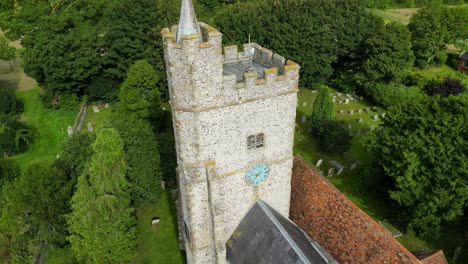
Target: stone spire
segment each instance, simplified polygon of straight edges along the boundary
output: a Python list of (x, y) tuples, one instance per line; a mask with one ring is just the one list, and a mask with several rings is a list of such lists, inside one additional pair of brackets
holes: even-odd
[(177, 43), (181, 43), (181, 36), (183, 35), (198, 34), (200, 37), (200, 41), (201, 39), (200, 29), (199, 27), (193, 5), (192, 0), (182, 0), (180, 19), (179, 21), (177, 33)]

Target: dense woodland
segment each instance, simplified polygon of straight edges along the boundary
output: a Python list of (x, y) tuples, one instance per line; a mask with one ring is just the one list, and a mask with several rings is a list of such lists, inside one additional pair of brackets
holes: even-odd
[[(43, 263), (49, 249), (70, 246), (78, 263), (129, 263), (136, 254), (136, 208), (159, 199), (161, 194), (161, 180), (175, 181), (175, 156), (169, 113), (162, 111), (161, 103), (168, 99), (160, 29), (177, 23), (180, 1), (154, 0), (65, 0), (61, 1), (1, 0), (0, 5), (0, 27), (7, 38), (0, 38), (0, 60), (12, 61), (19, 55), (26, 73), (37, 81), (41, 89), (41, 100), (47, 108), (64, 109), (75, 107), (83, 101), (103, 101), (115, 103), (110, 126), (95, 133), (78, 133), (64, 142), (60, 156), (52, 163), (43, 162), (33, 163), (22, 172), (11, 157), (26, 151), (34, 142), (36, 131), (19, 120), (23, 106), (12, 90), (0, 89), (0, 263)], [(436, 237), (440, 235), (442, 225), (466, 215), (468, 200), (468, 104), (465, 79), (461, 73), (441, 78), (426, 78), (413, 70), (453, 64), (459, 54), (447, 52), (447, 44), (463, 49), (468, 48), (468, 9), (463, 0), (400, 0), (396, 1), (352, 0), (199, 0), (195, 2), (199, 20), (215, 25), (222, 33), (225, 45), (246, 43), (250, 34), (253, 41), (301, 64), (301, 88), (318, 90), (311, 117), (315, 124), (311, 133), (321, 139), (321, 148), (326, 152), (346, 152), (351, 145), (345, 123), (336, 119), (329, 86), (345, 93), (357, 93), (388, 110), (381, 129), (369, 134), (363, 144), (374, 158), (367, 183), (370, 188), (384, 195), (392, 207), (398, 209), (404, 227), (423, 237)], [(369, 12), (367, 8), (385, 9), (391, 7), (422, 7), (407, 25), (385, 21)], [(9, 40), (20, 40), (23, 48), (19, 52), (8, 46)]]

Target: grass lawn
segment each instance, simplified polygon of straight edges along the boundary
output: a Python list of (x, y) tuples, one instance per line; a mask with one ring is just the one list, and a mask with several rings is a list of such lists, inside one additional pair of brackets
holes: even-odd
[(33, 144), (29, 150), (22, 154), (14, 156), (14, 158), (23, 170), (30, 164), (35, 161), (53, 161), (60, 152), (61, 150), (61, 144), (67, 137), (67, 127), (72, 126), (79, 110), (78, 107), (74, 110), (69, 111), (50, 109), (45, 109), (39, 97), (39, 89), (37, 86), (33, 89), (23, 90), (20, 88), (17, 92), (17, 97), (24, 102), (24, 111), (21, 118), (25, 123), (34, 128), (36, 136)]
[(108, 108), (100, 107), (100, 111), (96, 113), (93, 112), (92, 106), (96, 105), (97, 104), (93, 102), (88, 105), (85, 121), (84, 122), (81, 131), (87, 131), (87, 125), (88, 123), (92, 123), (95, 132), (96, 131), (97, 131), (108, 125), (110, 121), (110, 119), (112, 111), (112, 106)]
[[(168, 191), (162, 193), (160, 201), (156, 203), (147, 205), (137, 210), (138, 224), (138, 254), (133, 263), (137, 264), (180, 264), (185, 263), (184, 257), (179, 249), (177, 237), (178, 237), (177, 227), (176, 210), (174, 202), (170, 198), (170, 193)], [(151, 222), (154, 217), (159, 217), (161, 223), (152, 227)]]

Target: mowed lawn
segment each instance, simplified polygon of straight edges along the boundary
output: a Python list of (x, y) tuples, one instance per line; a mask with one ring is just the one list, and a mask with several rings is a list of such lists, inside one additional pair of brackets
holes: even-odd
[(24, 111), (21, 116), (22, 121), (31, 127), (36, 135), (33, 143), (29, 150), (22, 154), (13, 156), (23, 170), (31, 163), (37, 161), (53, 161), (61, 151), (61, 143), (68, 137), (67, 132), (67, 126), (73, 126), (76, 116), (79, 110), (78, 107), (74, 110), (66, 110), (46, 109), (43, 105), (39, 96), (39, 88), (36, 86), (35, 88), (26, 90), (19, 88), (16, 93), (18, 98), (24, 102)]

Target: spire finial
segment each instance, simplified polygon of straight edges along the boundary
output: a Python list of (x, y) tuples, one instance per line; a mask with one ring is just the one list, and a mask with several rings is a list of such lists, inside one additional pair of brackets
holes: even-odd
[(196, 17), (195, 11), (193, 5), (192, 0), (182, 0), (181, 10), (177, 33), (177, 43), (181, 43), (181, 36), (184, 35), (197, 34), (201, 37), (199, 26)]

